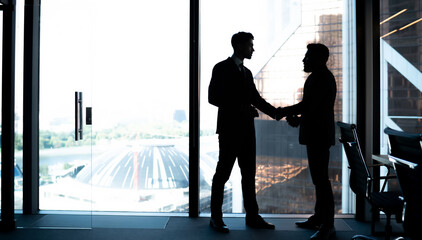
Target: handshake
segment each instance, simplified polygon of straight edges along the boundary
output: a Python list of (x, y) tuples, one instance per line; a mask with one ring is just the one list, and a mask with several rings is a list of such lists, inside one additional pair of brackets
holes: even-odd
[(296, 115), (289, 115), (285, 109), (280, 107), (276, 108), (275, 119), (278, 121), (285, 117), (286, 117), (286, 120), (290, 126), (294, 127), (298, 127), (300, 124), (300, 117)]
[(286, 110), (284, 108), (278, 107), (275, 112), (275, 119), (278, 121), (287, 116)]

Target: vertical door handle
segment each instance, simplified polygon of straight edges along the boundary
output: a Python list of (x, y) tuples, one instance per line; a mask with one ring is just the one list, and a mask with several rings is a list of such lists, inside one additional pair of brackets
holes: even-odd
[(75, 141), (82, 140), (83, 138), (83, 112), (83, 103), (82, 92), (75, 92)]

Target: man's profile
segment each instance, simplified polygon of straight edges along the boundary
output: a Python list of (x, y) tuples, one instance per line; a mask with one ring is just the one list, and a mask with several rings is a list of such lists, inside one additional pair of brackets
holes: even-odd
[(224, 194), (224, 186), (229, 178), (236, 159), (240, 168), (242, 177), (242, 189), (244, 204), (246, 215), (246, 225), (255, 228), (275, 229), (274, 225), (267, 222), (257, 213), (259, 209), (256, 199), (255, 185), (256, 165), (256, 143), (255, 135), (254, 118), (258, 116), (257, 108), (274, 119), (277, 119), (277, 109), (264, 100), (258, 92), (253, 81), (253, 77), (251, 71), (243, 65), (244, 59), (251, 59), (254, 50), (253, 45), (254, 36), (250, 33), (244, 32), (240, 32), (233, 35), (231, 41), (234, 52), (232, 56), (221, 62), (217, 63), (213, 69), (209, 88), (208, 97), (209, 103), (218, 107), (217, 126), (217, 133), (219, 136), (219, 158), (212, 184), (211, 203), (211, 215), (210, 226), (218, 231), (225, 232), (229, 232), (228, 228), (223, 221), (222, 207)]
[(335, 144), (335, 137), (334, 106), (336, 95), (336, 84), (334, 76), (328, 69), (326, 65), (329, 55), (329, 50), (324, 44), (308, 44), (307, 51), (303, 60), (304, 68), (304, 72), (311, 73), (305, 81), (302, 101), (294, 105), (280, 109), (281, 115), (286, 115), (288, 123), (294, 127), (299, 126), (299, 143), (306, 146), (308, 158), (308, 162), (312, 180), (315, 187), (316, 193), (315, 213), (305, 221), (295, 222), (298, 227), (318, 230), (315, 234), (311, 236), (311, 239), (329, 239), (335, 235), (334, 220), (334, 202), (332, 189), (328, 174), (328, 170), (330, 151), (330, 147)]

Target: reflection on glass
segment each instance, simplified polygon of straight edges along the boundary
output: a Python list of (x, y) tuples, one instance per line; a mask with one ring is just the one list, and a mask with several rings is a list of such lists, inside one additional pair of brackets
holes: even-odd
[[(244, 62), (254, 75), (256, 87), (265, 99), (276, 107), (294, 104), (301, 100), (303, 84), (307, 76), (303, 71), (302, 60), (306, 51), (306, 44), (313, 42), (320, 42), (328, 46), (331, 54), (328, 66), (337, 80), (338, 91), (335, 107), (335, 121), (342, 120), (343, 49), (342, 45), (343, 9), (345, 2), (341, 0), (324, 1), (306, 0), (287, 0), (283, 1), (232, 1), (227, 5), (226, 1), (201, 1), (201, 75), (202, 83), (201, 96), (201, 212), (210, 212), (210, 191), (211, 181), (218, 158), (218, 137), (215, 133), (217, 109), (207, 102), (207, 90), (213, 65), (233, 54), (229, 38), (238, 31), (248, 31), (254, 34), (255, 51), (251, 60)], [(314, 209), (315, 197), (307, 165), (306, 149), (298, 143), (298, 129), (291, 129), (284, 120), (277, 122), (262, 114), (255, 121), (257, 144), (257, 165), (256, 184), (257, 198), (261, 213), (312, 213)], [(342, 213), (342, 147), (338, 144), (331, 148), (330, 172), (336, 207), (336, 213)], [(240, 174), (238, 169), (234, 169), (230, 180), (226, 185), (225, 200), (223, 211), (229, 213), (242, 213), (243, 209)], [(242, 11), (234, 11), (238, 6), (242, 6)], [(219, 9), (218, 18), (213, 14)]]
[[(421, 0), (388, 1), (380, 0), (380, 80), (381, 92), (380, 97), (381, 107), (380, 111), (381, 129), (381, 147), (380, 151), (383, 155), (388, 153), (388, 138), (383, 132), (384, 128), (389, 127), (398, 130), (410, 132), (422, 132), (422, 87), (421, 83), (422, 75), (422, 58), (421, 60), (422, 48), (421, 39), (422, 17)], [(391, 189), (399, 189), (397, 181), (389, 181), (387, 186)], [(383, 169), (385, 173), (387, 169)]]
[[(188, 135), (188, 91), (189, 1), (149, 1), (127, 0), (121, 2), (92, 0), (75, 2), (51, 0), (43, 2), (41, 14), (41, 84), (40, 145), (40, 208), (66, 210), (91, 208), (100, 211), (183, 212), (188, 212)], [(75, 142), (73, 136), (74, 112), (73, 97), (74, 91), (83, 91), (84, 107), (92, 107), (92, 126), (84, 125), (85, 133), (83, 142)]]
[[(381, 54), (380, 58), (381, 74), (381, 128), (389, 127), (398, 130), (413, 132), (422, 132), (422, 87), (421, 83), (422, 75), (422, 46), (421, 42), (422, 36), (422, 17), (421, 0), (388, 1), (380, 0), (380, 50)], [(386, 136), (382, 135), (382, 151), (387, 153), (387, 143)]]

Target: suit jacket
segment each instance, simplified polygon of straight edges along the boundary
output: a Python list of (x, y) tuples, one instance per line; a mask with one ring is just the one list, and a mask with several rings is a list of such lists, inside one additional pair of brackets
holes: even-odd
[(336, 83), (333, 74), (325, 67), (311, 73), (304, 84), (303, 97), (302, 101), (297, 104), (285, 108), (287, 115), (296, 115), (301, 114), (299, 137), (299, 143), (305, 145), (313, 144), (313, 143), (333, 145), (335, 144), (335, 133), (334, 110), (334, 106), (336, 95)]
[(251, 71), (245, 67), (244, 74), (239, 70), (233, 59), (230, 58), (218, 63), (214, 66), (208, 92), (208, 97), (209, 103), (218, 107), (217, 128), (217, 134), (239, 134), (239, 131), (244, 131), (250, 129), (254, 129), (254, 124), (253, 119), (257, 116), (257, 112), (254, 107), (255, 107), (273, 118), (275, 117), (276, 109), (262, 98), (258, 92), (253, 81), (253, 77)]

